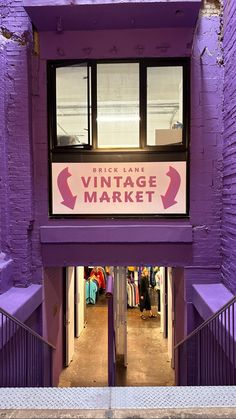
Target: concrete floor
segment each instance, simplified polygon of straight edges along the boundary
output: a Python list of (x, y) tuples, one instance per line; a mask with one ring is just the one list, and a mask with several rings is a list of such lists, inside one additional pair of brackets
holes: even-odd
[(162, 334), (160, 331), (160, 315), (156, 318), (144, 320), (140, 319), (140, 312), (138, 308), (128, 309), (128, 364), (127, 368), (121, 370), (117, 368), (117, 386), (174, 386), (174, 370), (171, 368), (167, 353), (167, 339), (163, 339)]
[(107, 355), (108, 351), (107, 346), (107, 308), (105, 296), (101, 295), (96, 305), (87, 305), (86, 310), (87, 324), (79, 338), (75, 338), (75, 350), (73, 359), (69, 366), (63, 370), (60, 376), (59, 387), (107, 387), (107, 381), (108, 371), (107, 366), (108, 360)]
[[(174, 372), (170, 365), (167, 354), (167, 340), (162, 338), (160, 330), (160, 318), (141, 320), (140, 313), (138, 308), (128, 309), (128, 364), (127, 368), (121, 367), (117, 367), (117, 377), (116, 386), (174, 386)], [(75, 351), (73, 360), (69, 366), (61, 372), (59, 387), (106, 387), (108, 374), (107, 367), (107, 308), (104, 296), (100, 296), (97, 304), (87, 306), (87, 324), (80, 338), (75, 339)]]
[(177, 408), (175, 409), (148, 409), (142, 410), (138, 409), (134, 411), (129, 409), (115, 410), (116, 409), (98, 410), (80, 410), (62, 409), (58, 410), (48, 409), (44, 410), (24, 409), (0, 409), (0, 417), (6, 419), (14, 419), (18, 418), (23, 419), (54, 419), (58, 418), (63, 419), (86, 419), (84, 418), (93, 419), (168, 419), (226, 419), (236, 419), (236, 408), (192, 408), (183, 409)]

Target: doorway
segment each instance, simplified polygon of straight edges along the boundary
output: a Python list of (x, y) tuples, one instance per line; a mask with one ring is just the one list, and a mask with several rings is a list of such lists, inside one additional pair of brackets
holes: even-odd
[[(124, 352), (126, 356), (123, 361), (119, 356), (117, 360), (116, 377), (116, 386), (170, 386), (174, 385), (174, 371), (172, 367), (172, 356), (169, 356), (168, 345), (173, 344), (173, 339), (171, 338), (172, 330), (168, 333), (168, 289), (167, 285), (170, 281), (169, 277), (171, 271), (164, 267), (150, 266), (145, 268), (148, 273), (148, 281), (149, 287), (148, 292), (150, 296), (151, 310), (140, 312), (140, 300), (142, 292), (140, 285), (141, 278), (144, 267), (130, 267), (125, 268), (117, 267), (119, 285), (122, 273), (125, 277), (126, 289), (126, 302), (125, 313), (123, 317), (127, 324), (127, 329), (126, 340), (127, 347)], [(169, 311), (172, 312), (172, 300), (169, 298)]]
[[(101, 278), (99, 283), (93, 281), (94, 272), (94, 267), (90, 267), (77, 266), (64, 268), (63, 289), (64, 300), (63, 307), (64, 329), (63, 338), (64, 368), (61, 373), (60, 377), (59, 386), (68, 387), (94, 387), (107, 386), (107, 365), (108, 361), (107, 352), (107, 304), (105, 296), (105, 283), (99, 273), (103, 271), (105, 276), (104, 268), (100, 267), (96, 267), (99, 271), (96, 276)], [(71, 282), (71, 271), (74, 275), (73, 280), (74, 287), (67, 284)]]
[[(114, 284), (114, 322), (116, 365), (116, 386), (157, 386), (174, 385), (173, 355), (172, 318), (171, 268), (158, 267), (159, 276), (161, 279), (158, 285), (154, 280), (154, 267), (149, 267), (149, 276), (150, 286), (149, 290), (154, 317), (144, 320), (140, 319), (140, 308), (138, 296), (140, 276), (142, 271), (142, 267), (134, 267), (133, 271), (128, 267), (120, 267), (113, 268)], [(108, 378), (108, 311), (104, 288), (97, 293), (94, 301), (88, 301), (88, 286), (92, 267), (81, 267), (65, 267), (64, 284), (64, 292), (66, 296), (64, 303), (65, 330), (63, 339), (65, 350), (65, 368), (61, 373), (59, 386), (107, 386)], [(137, 288), (136, 300), (130, 301), (128, 289), (133, 283)], [(100, 267), (106, 273), (106, 267)], [(74, 290), (70, 283), (74, 282)], [(72, 328), (71, 322), (75, 321)], [(74, 327), (74, 335), (72, 331)]]

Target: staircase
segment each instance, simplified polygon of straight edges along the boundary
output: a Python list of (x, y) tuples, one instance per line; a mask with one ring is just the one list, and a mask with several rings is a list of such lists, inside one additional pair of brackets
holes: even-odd
[(0, 387), (49, 387), (53, 385), (52, 380), (53, 354), (54, 347), (26, 325), (4, 310), (0, 307)]
[(184, 339), (175, 346), (176, 383), (181, 386), (204, 386), (227, 385), (236, 385), (236, 296), (232, 299)]

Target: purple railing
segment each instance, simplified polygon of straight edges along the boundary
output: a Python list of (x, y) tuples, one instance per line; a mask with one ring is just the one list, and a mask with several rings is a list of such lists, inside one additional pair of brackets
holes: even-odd
[(0, 308), (0, 387), (48, 387), (52, 386), (53, 351), (55, 348), (27, 326), (8, 313), (4, 310)]
[(236, 296), (224, 306), (196, 329), (182, 341), (175, 346), (176, 384), (179, 385), (199, 386), (230, 385), (236, 385)]

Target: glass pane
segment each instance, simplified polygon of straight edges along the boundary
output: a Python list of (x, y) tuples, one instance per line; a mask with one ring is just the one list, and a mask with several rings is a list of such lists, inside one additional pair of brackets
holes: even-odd
[(151, 146), (156, 145), (182, 144), (183, 112), (183, 76), (182, 67), (176, 66), (174, 67), (151, 67), (147, 68), (147, 145)]
[(57, 124), (57, 145), (60, 146), (83, 145), (89, 144), (88, 132), (88, 87), (87, 80), (88, 82), (87, 64), (84, 64), (76, 66), (66, 67), (56, 69), (56, 102)]
[(99, 64), (97, 67), (97, 117), (98, 139), (98, 148), (116, 148), (139, 147), (139, 63), (113, 63), (111, 64)]

